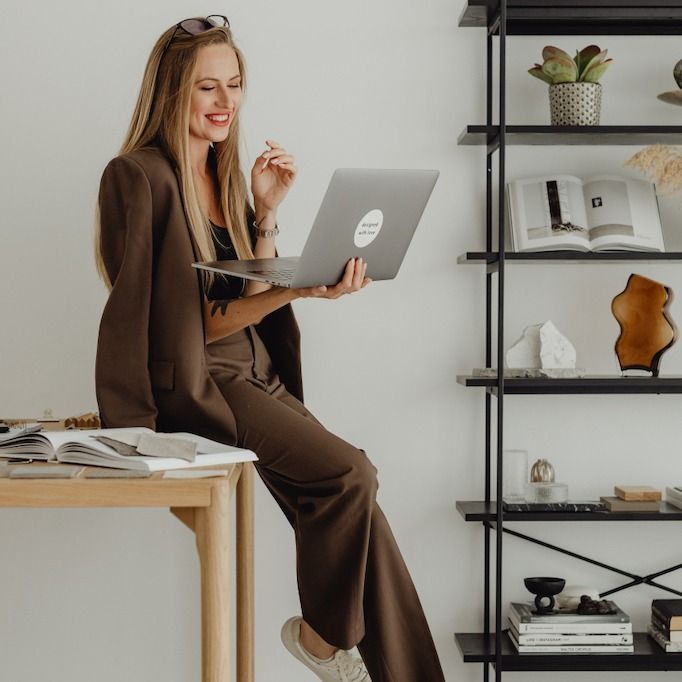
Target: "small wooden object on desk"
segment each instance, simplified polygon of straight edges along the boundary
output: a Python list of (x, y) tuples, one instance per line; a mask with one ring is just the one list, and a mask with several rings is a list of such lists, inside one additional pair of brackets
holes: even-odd
[(662, 501), (662, 493), (661, 491), (650, 486), (627, 486), (619, 485), (614, 488), (615, 495), (619, 498), (626, 501)]
[(39, 423), (44, 431), (59, 431), (72, 428), (81, 429), (96, 429), (101, 428), (101, 422), (99, 416), (96, 412), (83, 413), (83, 414), (62, 419), (48, 417), (31, 419), (23, 418), (4, 419), (3, 423), (10, 427), (14, 427), (29, 423)]

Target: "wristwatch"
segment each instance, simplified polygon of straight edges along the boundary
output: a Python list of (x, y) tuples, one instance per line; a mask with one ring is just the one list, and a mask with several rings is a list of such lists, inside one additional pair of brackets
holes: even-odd
[(271, 229), (263, 229), (259, 227), (259, 226), (254, 219), (253, 224), (257, 237), (266, 238), (273, 238), (279, 234), (279, 229), (278, 225)]

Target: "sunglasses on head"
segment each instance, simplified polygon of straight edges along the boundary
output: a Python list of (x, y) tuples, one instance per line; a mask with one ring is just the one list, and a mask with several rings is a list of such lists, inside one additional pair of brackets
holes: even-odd
[(228, 18), (223, 15), (210, 15), (202, 19), (192, 18), (186, 19), (176, 24), (175, 28), (162, 53), (161, 58), (162, 59), (176, 35), (179, 29), (193, 36), (198, 35), (213, 28), (220, 27), (230, 28), (230, 24)]

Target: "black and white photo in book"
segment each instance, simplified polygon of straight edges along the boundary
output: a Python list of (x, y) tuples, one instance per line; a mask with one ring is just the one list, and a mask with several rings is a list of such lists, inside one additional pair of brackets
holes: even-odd
[(514, 180), (508, 184), (509, 211), (513, 251), (521, 252), (563, 250), (594, 251), (624, 250), (664, 252), (664, 247), (659, 209), (654, 185), (647, 181), (618, 176), (597, 176), (586, 179), (568, 175), (555, 175)]

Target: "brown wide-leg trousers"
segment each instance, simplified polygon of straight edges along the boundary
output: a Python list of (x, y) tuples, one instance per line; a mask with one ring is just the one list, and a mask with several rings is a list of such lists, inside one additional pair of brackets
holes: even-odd
[(294, 529), (297, 554), (297, 577), (303, 618), (327, 643), (347, 650), (357, 645), (373, 682), (444, 682), (444, 676), (418, 595), (385, 516), (376, 502), (377, 471), (364, 452), (326, 430), (296, 398), (272, 375), (269, 360), (253, 330), (243, 332), (208, 347), (214, 358), (209, 369), (236, 417), (239, 446), (251, 449), (258, 455), (257, 470)]

